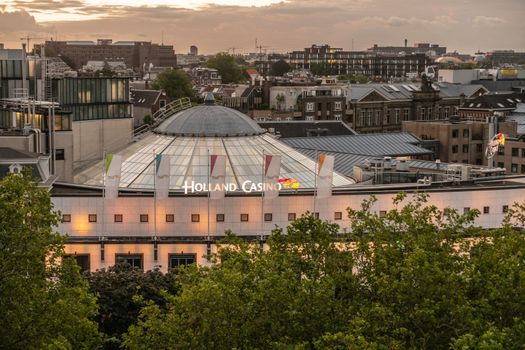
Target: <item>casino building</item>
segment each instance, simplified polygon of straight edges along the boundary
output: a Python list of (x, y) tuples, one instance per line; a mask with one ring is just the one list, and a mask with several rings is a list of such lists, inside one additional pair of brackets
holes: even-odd
[[(67, 236), (66, 253), (74, 256), (84, 269), (94, 270), (114, 265), (117, 261), (125, 261), (144, 270), (159, 268), (164, 271), (186, 263), (210, 264), (207, 256), (217, 250), (217, 244), (228, 229), (245, 239), (263, 242), (275, 227), (284, 228), (293, 220), (308, 211), (340, 226), (341, 233), (348, 230), (351, 224), (346, 215), (347, 207), (358, 208), (362, 201), (373, 194), (378, 200), (373, 209), (380, 215), (393, 208), (392, 197), (401, 190), (410, 193), (425, 191), (430, 194), (429, 203), (441, 208), (450, 207), (460, 210), (479, 209), (481, 214), (476, 223), (487, 228), (499, 226), (505, 213), (512, 204), (525, 198), (525, 177), (487, 177), (473, 178), (461, 173), (459, 177), (448, 177), (446, 181), (374, 185), (358, 183), (352, 178), (336, 171), (333, 176), (331, 197), (321, 198), (316, 197), (316, 161), (271, 135), (242, 113), (214, 104), (212, 100), (207, 100), (205, 105), (193, 107), (176, 113), (140, 139), (115, 153), (122, 159), (118, 197), (104, 198), (104, 163), (100, 162), (76, 174), (74, 183), (55, 182), (51, 189), (53, 203), (62, 214), (63, 219), (57, 231)], [(281, 155), (280, 178), (293, 178), (300, 184), (299, 188), (282, 188), (278, 196), (272, 199), (265, 198), (252, 184), (263, 182), (264, 154)], [(237, 190), (226, 192), (222, 198), (212, 200), (207, 192), (197, 186), (187, 187), (192, 183), (208, 183), (209, 154), (223, 155), (226, 159), (225, 184), (234, 184)], [(156, 153), (170, 158), (169, 197), (155, 198), (155, 157)]]

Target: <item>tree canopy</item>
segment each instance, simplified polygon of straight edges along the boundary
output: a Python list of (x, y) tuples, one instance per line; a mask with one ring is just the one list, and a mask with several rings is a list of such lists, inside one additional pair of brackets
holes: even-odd
[(234, 56), (230, 55), (226, 53), (218, 53), (218, 54), (208, 59), (207, 63), (207, 67), (217, 69), (222, 78), (222, 83), (236, 83), (242, 80), (243, 76), (241, 66), (237, 62)]
[(290, 72), (291, 71), (291, 67), (287, 62), (282, 59), (272, 63), (270, 70), (271, 75), (276, 76), (282, 76), (286, 73)]
[(30, 179), (30, 172), (24, 172), (23, 176), (10, 174), (0, 181), (0, 347), (7, 349), (90, 349), (101, 346), (102, 338), (93, 319), (97, 312), (96, 299), (88, 290), (87, 284), (81, 276), (75, 263), (69, 259), (63, 259), (64, 255), (63, 248), (64, 238), (52, 230), (59, 221), (59, 214), (54, 212), (49, 194), (44, 188), (40, 188)]
[(191, 267), (183, 270), (177, 278), (179, 288), (177, 294), (167, 295), (165, 308), (151, 302), (142, 310), (137, 324), (131, 326), (125, 338), (125, 345), (130, 349), (212, 348), (217, 349), (245, 348), (386, 349), (520, 349), (525, 342), (525, 271), (522, 267), (525, 262), (525, 241), (523, 233), (513, 227), (520, 224), (520, 208), (509, 213), (509, 218), (500, 229), (487, 231), (475, 226), (476, 210), (462, 215), (450, 208), (442, 210), (428, 204), (426, 195), (416, 194), (412, 200), (401, 194), (394, 198), (395, 209), (379, 216), (374, 209), (375, 198), (365, 201), (359, 209), (349, 209), (348, 214), (352, 222), (351, 233), (341, 235), (337, 226), (306, 215), (291, 224), (285, 232), (277, 228), (268, 240), (268, 249), (230, 237), (215, 258), (218, 263), (212, 267)]
[(177, 99), (185, 97), (193, 98), (194, 92), (192, 84), (189, 78), (186, 73), (181, 70), (173, 69), (169, 69), (163, 71), (157, 75), (156, 79), (151, 82), (151, 88), (159, 90), (161, 89), (165, 91), (168, 97), (172, 99)]

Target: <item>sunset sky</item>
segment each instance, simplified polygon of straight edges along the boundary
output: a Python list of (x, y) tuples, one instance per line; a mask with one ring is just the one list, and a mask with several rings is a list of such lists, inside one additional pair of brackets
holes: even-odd
[(201, 0), (144, 1), (140, 0), (34, 0), (4, 0), (0, 6), (0, 41), (8, 47), (20, 48), (20, 38), (28, 35), (37, 38), (65, 40), (95, 40), (99, 38), (112, 38), (116, 40), (148, 40), (173, 44), (177, 53), (187, 53), (190, 45), (197, 45), (201, 53), (211, 53), (236, 47), (238, 52), (253, 52), (255, 37), (263, 45), (268, 46), (270, 51), (282, 52), (301, 49), (314, 43), (324, 43), (350, 50), (353, 42), (356, 50), (365, 49), (376, 43), (380, 45), (402, 45), (405, 38), (412, 44), (416, 42), (428, 42), (446, 45), (450, 49), (473, 54), (476, 50), (511, 49), (525, 52), (525, 22), (522, 17), (525, 12), (525, 0), (315, 0), (290, 0), (286, 1), (270, 0), (215, 0), (213, 5)]

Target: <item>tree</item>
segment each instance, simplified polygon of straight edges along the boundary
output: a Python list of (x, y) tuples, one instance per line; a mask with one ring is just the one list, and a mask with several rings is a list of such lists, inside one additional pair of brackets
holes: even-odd
[(44, 348), (77, 349), (97, 348), (101, 344), (102, 338), (93, 319), (97, 312), (96, 299), (88, 290), (85, 280), (79, 275), (79, 269), (71, 259), (64, 259), (63, 244), (65, 239), (52, 229), (57, 225), (59, 216), (53, 209), (49, 194), (44, 188), (39, 188), (31, 179), (31, 172), (24, 171), (23, 176), (10, 174), (0, 181), (0, 344), (5, 349), (40, 349)]
[(271, 75), (276, 76), (282, 76), (286, 73), (290, 72), (291, 68), (291, 66), (285, 61), (281, 59), (281, 60), (274, 62), (271, 66), (270, 71)]
[(318, 76), (324, 76), (333, 74), (333, 67), (327, 63), (325, 62), (320, 62), (318, 63), (311, 63), (310, 66), (310, 71), (313, 75)]
[(162, 295), (163, 292), (176, 293), (175, 273), (163, 274), (157, 270), (144, 272), (133, 268), (128, 264), (120, 264), (109, 268), (86, 274), (91, 292), (98, 296), (99, 313), (97, 319), (101, 331), (111, 337), (111, 341), (105, 344), (105, 349), (119, 349), (122, 334), (126, 332), (129, 326), (137, 321), (138, 314), (145, 301), (152, 301), (162, 307), (165, 301)]
[(226, 53), (218, 53), (218, 54), (208, 59), (207, 63), (207, 67), (217, 69), (222, 78), (222, 83), (237, 83), (243, 79), (242, 70), (238, 63), (236, 62), (235, 57)]
[(168, 69), (170, 70), (165, 70), (158, 74), (155, 80), (151, 84), (152, 89), (164, 90), (169, 98), (173, 99), (177, 99), (185, 97), (190, 97), (191, 99), (194, 95), (194, 91), (190, 80), (186, 74), (182, 70), (172, 69)]
[(509, 218), (499, 230), (482, 230), (474, 224), (479, 211), (474, 210), (463, 215), (450, 208), (440, 209), (427, 203), (428, 196), (415, 193), (412, 198), (400, 193), (393, 200), (394, 208), (383, 215), (376, 214), (374, 197), (363, 202), (360, 208), (348, 210), (352, 232), (343, 235), (337, 226), (306, 215), (294, 222), (284, 231), (276, 228), (268, 240), (268, 249), (262, 250), (258, 243), (245, 242), (231, 235), (214, 258), (217, 263), (211, 267), (193, 267), (183, 270), (177, 278), (178, 294), (166, 295), (166, 305), (160, 306), (151, 301), (141, 312), (138, 323), (130, 327), (123, 344), (130, 349), (212, 348), (217, 349), (245, 348), (374, 349), (469, 349), (486, 348), (519, 349), (525, 342), (525, 272), (522, 267), (525, 262), (525, 239), (515, 226), (524, 220), (520, 207), (509, 211)]

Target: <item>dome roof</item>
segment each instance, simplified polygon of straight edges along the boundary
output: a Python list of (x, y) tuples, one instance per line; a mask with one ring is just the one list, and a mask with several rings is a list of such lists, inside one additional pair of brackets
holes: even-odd
[(222, 106), (210, 105), (200, 105), (180, 112), (169, 118), (160, 125), (154, 131), (159, 134), (174, 136), (194, 136), (217, 137), (248, 136), (263, 134), (265, 131), (254, 121), (244, 114), (236, 110)]

